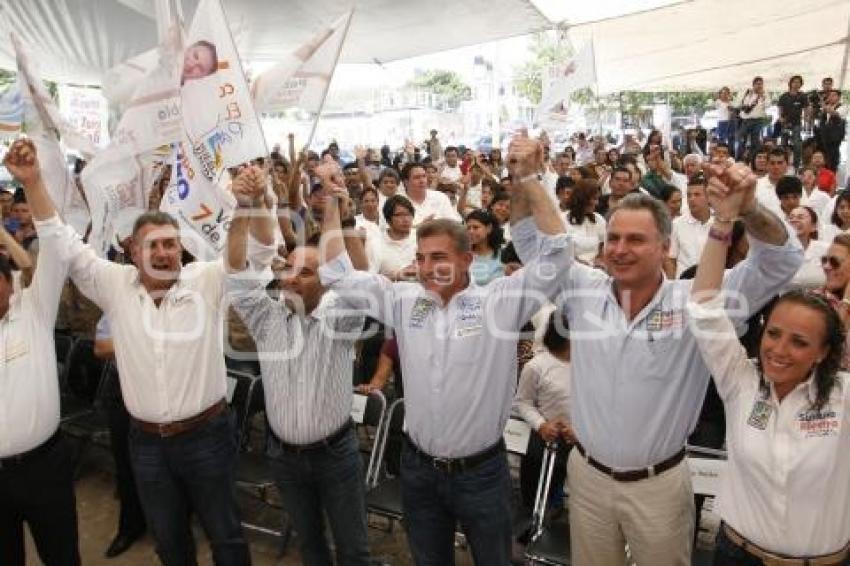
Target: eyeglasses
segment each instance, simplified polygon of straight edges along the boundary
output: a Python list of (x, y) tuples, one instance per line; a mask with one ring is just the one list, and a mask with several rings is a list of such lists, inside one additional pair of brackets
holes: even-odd
[(839, 269), (843, 263), (843, 260), (835, 256), (824, 255), (820, 258), (822, 267), (826, 267), (827, 265), (832, 269)]

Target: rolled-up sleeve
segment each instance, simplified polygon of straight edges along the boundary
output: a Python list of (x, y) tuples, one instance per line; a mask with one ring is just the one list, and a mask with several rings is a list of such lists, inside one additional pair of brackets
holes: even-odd
[(355, 311), (362, 312), (389, 326), (394, 327), (396, 323), (392, 306), (394, 301), (394, 284), (382, 275), (355, 270), (347, 253), (343, 252), (336, 257), (321, 265), (319, 269), (319, 275), (322, 285), (332, 289), (337, 293), (340, 304)]
[(703, 303), (688, 301), (687, 308), (689, 325), (706, 366), (715, 381), (719, 395), (725, 401), (735, 398), (740, 390), (742, 380), (758, 379), (755, 369), (747, 357), (746, 351), (739, 341), (732, 323), (725, 310), (723, 297), (720, 295)]
[(228, 274), (226, 278), (226, 291), (229, 303), (254, 337), (261, 335), (261, 330), (268, 320), (273, 311), (270, 307), (272, 302), (265, 289), (265, 280), (261, 274), (247, 270), (240, 272)]

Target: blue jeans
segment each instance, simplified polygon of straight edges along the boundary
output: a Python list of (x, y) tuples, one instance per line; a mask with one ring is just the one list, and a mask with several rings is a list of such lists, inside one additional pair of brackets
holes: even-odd
[(225, 412), (196, 429), (186, 433), (166, 438), (146, 433), (132, 422), (129, 437), (129, 447), (131, 462), (148, 527), (156, 543), (156, 551), (163, 564), (179, 566), (196, 563), (190, 525), (190, 513), (197, 513), (212, 549), (213, 559), (216, 565), (250, 565), (250, 556), (241, 525), (234, 490), (234, 478), (237, 450), (234, 424), (230, 412)]
[(352, 427), (342, 438), (322, 448), (296, 453), (282, 450), (278, 441), (272, 436), (269, 441), (269, 459), (276, 483), (280, 491), (284, 508), (292, 519), (299, 540), (302, 564), (310, 566), (329, 566), (334, 563), (324, 534), (323, 514), (327, 514), (336, 548), (336, 563), (341, 566), (369, 564), (369, 556), (365, 496), (365, 479), (355, 432)]
[(750, 149), (750, 160), (754, 157), (755, 153), (761, 146), (763, 123), (761, 119), (755, 118), (753, 119), (743, 119), (740, 124), (738, 131), (738, 143), (736, 160), (741, 160), (748, 146)]
[(454, 532), (458, 523), (469, 541), (475, 565), (506, 566), (510, 564), (512, 543), (511, 507), (510, 503), (511, 483), (506, 454), (502, 451), (466, 472), (448, 473), (438, 470), (419, 456), (405, 442), (401, 462), (402, 502), (410, 549), (417, 566), (450, 566), (454, 564)]
[(801, 162), (802, 143), (801, 132), (801, 125), (798, 124), (789, 128), (782, 128), (781, 138), (781, 142), (783, 146), (791, 145), (793, 152), (794, 167), (799, 169)]
[(732, 120), (724, 120), (722, 121), (718, 121), (717, 126), (717, 137), (719, 141), (725, 143), (731, 147), (733, 135)]

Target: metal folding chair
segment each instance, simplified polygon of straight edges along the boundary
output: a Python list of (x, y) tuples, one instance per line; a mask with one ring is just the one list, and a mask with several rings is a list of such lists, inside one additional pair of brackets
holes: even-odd
[(374, 433), (371, 438), (368, 463), (365, 476), (365, 484), (367, 489), (377, 485), (379, 473), (377, 458), (378, 447), (384, 432), (384, 422), (387, 410), (387, 400), (381, 391), (373, 391), (368, 396), (355, 392), (353, 396), (351, 417), (357, 427), (366, 429), (366, 436), (369, 440), (369, 432), (368, 427), (374, 427)]
[(549, 494), (556, 458), (557, 446), (550, 442), (545, 448), (541, 473), (539, 477), (532, 518), (532, 536), (525, 553), (525, 559), (534, 564), (543, 564), (557, 566), (570, 565), (569, 529), (557, 529), (547, 528), (544, 521)]
[(383, 431), (376, 442), (378, 448), (377, 457), (373, 467), (372, 484), (367, 483), (366, 503), (367, 507), (367, 512), (388, 519), (390, 531), (395, 521), (401, 521), (403, 517), (401, 494), (401, 484), (400, 477), (386, 478), (381, 482), (381, 471), (385, 463), (387, 440), (390, 434), (390, 428), (395, 419), (403, 420), (404, 414), (404, 400), (400, 398), (394, 401), (387, 410), (383, 425)]

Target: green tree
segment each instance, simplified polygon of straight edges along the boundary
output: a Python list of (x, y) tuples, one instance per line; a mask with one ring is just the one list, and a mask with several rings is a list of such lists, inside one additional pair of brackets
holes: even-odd
[(570, 58), (574, 52), (568, 43), (558, 41), (551, 33), (539, 32), (533, 36), (529, 48), (531, 58), (520, 66), (514, 69), (514, 82), (519, 93), (527, 98), (534, 104), (538, 104), (542, 98), (543, 79), (548, 67), (556, 63), (563, 62)]
[(443, 96), (451, 107), (456, 108), (464, 100), (468, 100), (471, 96), (471, 89), (456, 72), (447, 70), (435, 69), (423, 72), (408, 82), (408, 86), (419, 88), (437, 95)]

